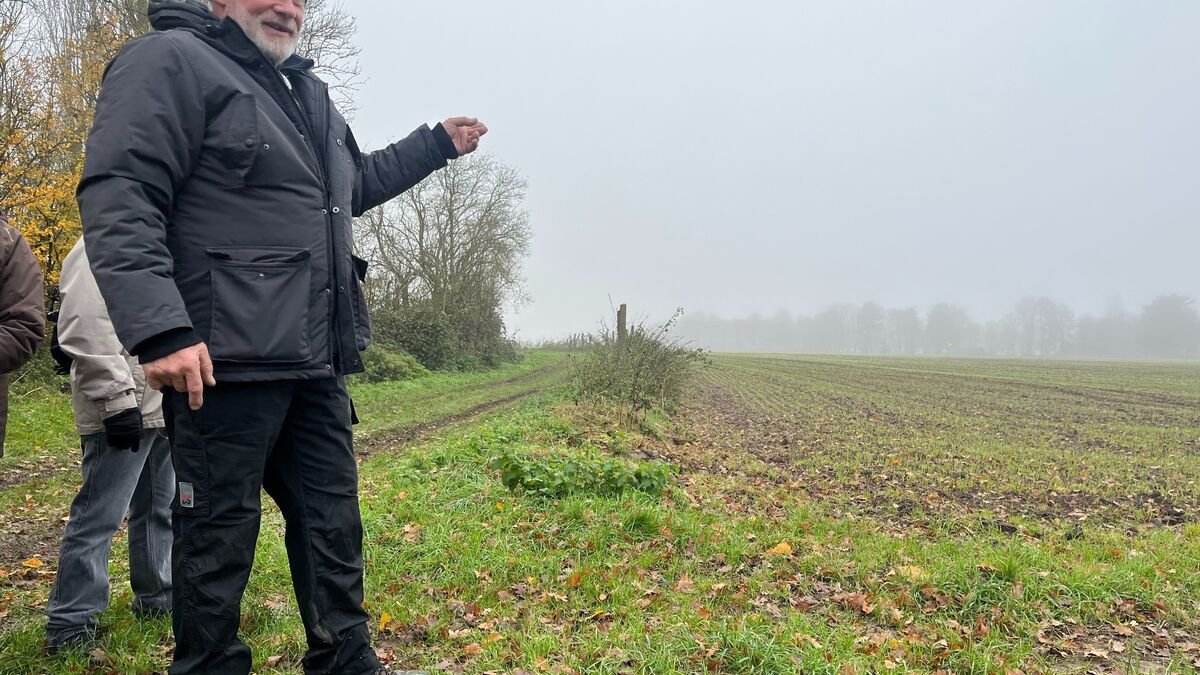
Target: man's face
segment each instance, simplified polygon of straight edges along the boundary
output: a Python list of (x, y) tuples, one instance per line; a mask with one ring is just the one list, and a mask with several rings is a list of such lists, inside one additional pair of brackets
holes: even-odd
[(295, 52), (304, 18), (305, 0), (223, 0), (217, 0), (214, 4), (214, 11), (221, 18), (229, 17), (236, 21), (249, 38), (278, 66)]

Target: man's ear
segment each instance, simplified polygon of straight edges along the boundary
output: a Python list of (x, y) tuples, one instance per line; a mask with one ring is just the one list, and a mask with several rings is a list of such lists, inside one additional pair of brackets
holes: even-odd
[(217, 17), (222, 19), (225, 18), (227, 11), (227, 0), (211, 0), (211, 7), (213, 12)]

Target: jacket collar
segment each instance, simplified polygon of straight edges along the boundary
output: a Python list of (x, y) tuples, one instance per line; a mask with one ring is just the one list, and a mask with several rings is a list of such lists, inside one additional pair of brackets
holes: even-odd
[[(245, 34), (239, 24), (227, 17), (222, 21), (204, 5), (194, 0), (151, 0), (148, 7), (148, 16), (153, 28), (160, 31), (179, 29), (191, 31), (204, 39), (211, 45), (243, 64), (248, 66), (266, 61), (270, 63), (255, 44)], [(294, 54), (277, 67), (286, 74), (298, 74), (305, 73), (313, 68), (315, 61)]]
[(151, 25), (155, 30), (162, 31), (178, 28), (193, 27), (201, 27), (217, 23), (219, 19), (209, 10), (206, 5), (196, 0), (151, 0), (148, 5), (147, 14)]
[(286, 73), (303, 73), (312, 69), (315, 65), (315, 61), (308, 58), (293, 54), (279, 66), (280, 70)]
[[(216, 26), (208, 28), (207, 33), (218, 42), (223, 51), (244, 65), (251, 65), (265, 62), (271, 65), (275, 65), (265, 57), (259, 47), (253, 43), (238, 24), (232, 19), (227, 17)], [(294, 54), (277, 66), (280, 71), (289, 74), (307, 73), (316, 63), (312, 60)]]

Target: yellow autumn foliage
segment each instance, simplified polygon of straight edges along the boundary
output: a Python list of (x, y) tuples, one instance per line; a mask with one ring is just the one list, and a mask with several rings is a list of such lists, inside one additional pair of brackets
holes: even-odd
[(11, 224), (21, 230), (41, 264), (48, 290), (57, 287), (62, 260), (80, 234), (81, 228), (75, 193), (83, 163), (85, 141), (105, 68), (128, 36), (122, 33), (121, 21), (96, 18), (84, 26), (73, 27), (72, 34), (55, 42), (39, 31), (34, 19), (27, 16), (21, 21), (0, 16), (0, 209), (8, 215)]

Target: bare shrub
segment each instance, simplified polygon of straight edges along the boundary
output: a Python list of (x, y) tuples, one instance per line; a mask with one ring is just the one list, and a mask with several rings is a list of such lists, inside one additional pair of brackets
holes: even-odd
[(577, 402), (602, 402), (621, 406), (636, 414), (655, 409), (671, 412), (676, 408), (697, 366), (708, 361), (706, 352), (670, 335), (671, 330), (681, 315), (681, 310), (668, 321), (658, 326), (635, 323), (629, 330), (623, 345), (614, 330), (604, 329), (595, 336), (596, 347), (581, 357), (573, 359), (575, 393)]

